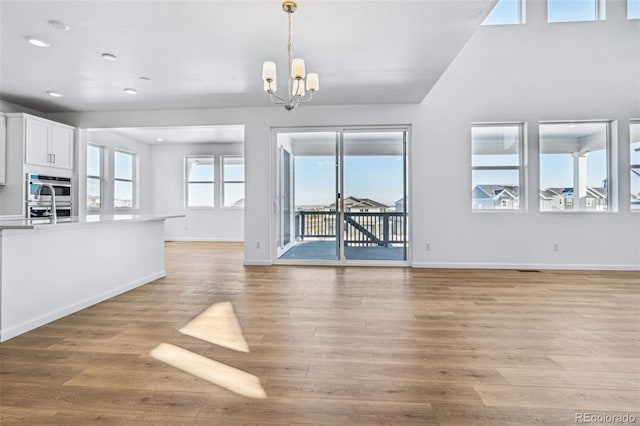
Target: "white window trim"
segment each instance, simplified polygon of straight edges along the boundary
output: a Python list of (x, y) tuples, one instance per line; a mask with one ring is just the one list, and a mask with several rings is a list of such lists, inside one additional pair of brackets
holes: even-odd
[[(615, 188), (615, 182), (612, 182), (612, 157), (611, 153), (612, 143), (612, 133), (611, 128), (615, 120), (563, 120), (561, 121), (542, 121), (538, 123), (538, 136), (540, 133), (540, 125), (547, 124), (569, 124), (592, 123), (603, 123), (607, 125), (606, 132), (606, 159), (605, 163), (607, 167), (607, 172), (606, 176), (607, 182), (607, 210), (603, 211), (571, 210), (567, 211), (563, 210), (542, 210), (538, 205), (538, 211), (543, 214), (560, 214), (564, 215), (573, 214), (599, 214), (616, 213), (612, 201), (613, 188)], [(538, 194), (537, 198), (539, 203), (540, 197), (539, 193), (541, 189), (539, 184), (541, 176), (540, 171), (540, 162), (539, 160), (538, 173)], [(541, 154), (540, 149), (540, 137), (538, 137), (538, 158)]]
[[(135, 210), (138, 204), (137, 171), (137, 153), (121, 149), (114, 149), (113, 158), (113, 191), (112, 195), (113, 209), (119, 211)], [(132, 182), (132, 207), (115, 207), (115, 190), (116, 182)], [(116, 153), (121, 153), (129, 155), (132, 157), (132, 176), (131, 180), (127, 179), (117, 178), (115, 176), (115, 157)]]
[(606, 20), (606, 0), (595, 0), (595, 15), (593, 20), (585, 20), (563, 21), (549, 21), (549, 0), (546, 0), (547, 14), (547, 23), (552, 24), (567, 24), (581, 22), (593, 22), (602, 21)]
[(85, 195), (85, 200), (87, 211), (94, 212), (98, 212), (104, 209), (104, 194), (105, 185), (104, 181), (105, 161), (105, 148), (104, 146), (92, 143), (87, 143), (87, 147), (99, 148), (100, 152), (100, 162), (99, 160), (100, 169), (99, 171), (100, 175), (90, 175), (86, 171), (86, 181), (88, 182), (89, 179), (98, 179), (100, 184), (100, 207), (97, 208), (93, 207), (89, 207), (87, 200), (88, 198), (88, 184), (85, 183), (86, 192)]
[[(216, 162), (216, 155), (210, 154), (212, 155), (188, 155), (184, 156), (183, 166), (184, 168), (184, 180), (183, 184), (184, 198), (184, 208), (190, 210), (213, 210), (217, 208), (216, 193), (218, 192), (216, 188), (216, 181), (217, 183), (216, 174), (217, 169)], [(202, 207), (190, 207), (189, 205), (188, 188), (190, 183), (201, 183), (212, 184), (213, 196), (213, 206)], [(209, 181), (189, 181), (189, 171), (188, 164), (190, 159), (211, 159), (214, 169), (213, 180)]]
[[(629, 184), (631, 187), (631, 173), (635, 170), (640, 174), (640, 163), (631, 163), (631, 159), (630, 157), (629, 166)], [(633, 125), (640, 126), (640, 119), (630, 119), (629, 122), (629, 149), (631, 149), (631, 143), (633, 142), (631, 139), (631, 126)], [(632, 208), (630, 204), (629, 210), (633, 213), (637, 214), (640, 213), (640, 208)], [(631, 155), (631, 152), (628, 153)], [(628, 200), (631, 202), (631, 199)], [(630, 198), (630, 193), (629, 196)]]
[(220, 207), (223, 209), (237, 209), (241, 210), (244, 209), (244, 206), (225, 206), (224, 199), (225, 196), (224, 192), (225, 184), (230, 183), (242, 183), (244, 186), (246, 178), (242, 180), (226, 180), (224, 174), (224, 158), (241, 158), (244, 166), (245, 164), (245, 160), (244, 155), (231, 155), (220, 155), (220, 164), (221, 176), (220, 195), (221, 193), (220, 202)]
[[(527, 127), (526, 122), (472, 122), (471, 129), (474, 127), (519, 127), (519, 139), (518, 137), (519, 149), (518, 158), (519, 162), (519, 166), (471, 166), (471, 173), (475, 170), (518, 170), (519, 188), (519, 193), (518, 208), (502, 209), (495, 209), (471, 208), (473, 213), (488, 214), (497, 214), (522, 213), (527, 211), (526, 169), (526, 133)], [(473, 150), (473, 139), (471, 139), (470, 149)], [(471, 151), (471, 160), (474, 154)], [(474, 188), (472, 186), (471, 194)]]

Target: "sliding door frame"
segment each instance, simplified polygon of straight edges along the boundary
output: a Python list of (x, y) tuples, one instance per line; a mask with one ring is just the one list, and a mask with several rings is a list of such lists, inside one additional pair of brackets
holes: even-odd
[[(413, 228), (412, 223), (413, 216), (411, 198), (411, 124), (397, 124), (393, 125), (354, 126), (311, 126), (289, 127), (271, 127), (271, 165), (270, 169), (271, 175), (271, 239), (270, 243), (272, 256), (271, 262), (275, 264), (290, 265), (324, 265), (347, 266), (387, 266), (391, 267), (410, 266), (413, 244), (410, 235)], [(342, 228), (344, 219), (344, 133), (404, 132), (404, 182), (405, 244), (405, 260), (361, 260), (345, 259), (344, 252), (344, 233)], [(278, 134), (285, 133), (305, 133), (308, 132), (337, 132), (338, 136), (336, 153), (339, 173), (336, 177), (336, 189), (340, 196), (339, 202), (340, 206), (337, 213), (336, 236), (339, 253), (338, 259), (334, 260), (310, 259), (278, 259), (279, 254), (280, 212), (281, 207), (278, 203), (280, 179), (280, 165), (278, 143)]]

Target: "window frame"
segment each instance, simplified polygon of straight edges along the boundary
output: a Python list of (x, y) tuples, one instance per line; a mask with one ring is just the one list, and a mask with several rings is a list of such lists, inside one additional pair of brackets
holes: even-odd
[[(184, 197), (184, 208), (190, 210), (212, 210), (216, 208), (216, 195), (217, 191), (216, 186), (217, 179), (216, 178), (216, 155), (210, 154), (202, 154), (198, 155), (185, 155), (183, 163), (184, 171), (184, 180), (183, 185)], [(189, 206), (189, 183), (211, 184), (213, 193), (212, 196), (213, 206)], [(210, 159), (214, 168), (211, 181), (189, 181), (189, 160), (193, 159)]]
[[(473, 198), (471, 199), (472, 203), (471, 208), (472, 213), (480, 213), (484, 214), (493, 213), (503, 214), (508, 213), (522, 213), (527, 211), (526, 168), (526, 136), (527, 126), (526, 122), (473, 122), (471, 125), (471, 141), (470, 145), (471, 151), (471, 189), (470, 193), (473, 194), (473, 171), (477, 170), (482, 171), (493, 171), (518, 170), (518, 208), (502, 209), (503, 208), (483, 209), (473, 207)], [(518, 166), (473, 166), (473, 127), (515, 127), (519, 129), (518, 136)]]
[(548, 24), (560, 24), (584, 22), (595, 22), (602, 21), (606, 20), (606, 0), (594, 0), (595, 4), (594, 19), (582, 20), (583, 19), (577, 20), (555, 21), (550, 21), (549, 12), (550, 14), (549, 2), (552, 0), (546, 0), (546, 14), (547, 18), (546, 20)]
[[(99, 161), (99, 175), (90, 175), (88, 172), (88, 167), (86, 167), (85, 192), (85, 199), (86, 207), (87, 211), (96, 212), (100, 211), (104, 209), (104, 197), (105, 181), (104, 177), (105, 167), (104, 163), (105, 157), (105, 148), (104, 146), (92, 143), (87, 143), (87, 154), (90, 147), (99, 149), (100, 154)], [(89, 195), (88, 190), (88, 181), (91, 179), (97, 179), (99, 182), (100, 190), (100, 194), (99, 201), (100, 207), (97, 208), (93, 207), (89, 207), (88, 198)], [(88, 160), (88, 154), (85, 159)], [(84, 164), (88, 164), (88, 162)]]
[(491, 26), (514, 25), (520, 25), (526, 23), (526, 0), (518, 0), (518, 22), (511, 22), (489, 23), (485, 23), (489, 17), (494, 11), (495, 9), (502, 0), (498, 0), (487, 16), (486, 16), (484, 21), (482, 22), (481, 26)]
[[(538, 212), (544, 214), (598, 214), (615, 213), (613, 202), (613, 189), (615, 186), (612, 180), (613, 175), (612, 170), (612, 127), (615, 120), (561, 120), (557, 121), (540, 121), (538, 125), (538, 192), (537, 196), (538, 202)], [(601, 123), (606, 125), (605, 138), (606, 159), (605, 164), (607, 168), (606, 178), (607, 182), (607, 195), (606, 210), (602, 211), (594, 210), (542, 210), (540, 202), (540, 193), (542, 190), (540, 183), (542, 177), (541, 170), (541, 162), (540, 158), (542, 154), (541, 147), (540, 126), (544, 124), (587, 124), (590, 123)], [(574, 205), (574, 197), (565, 200)]]
[[(112, 192), (113, 209), (119, 211), (136, 209), (138, 200), (137, 191), (137, 153), (118, 148), (113, 150), (113, 194)], [(115, 198), (116, 192), (115, 188), (117, 182), (130, 182), (132, 185), (132, 203), (131, 207), (116, 207), (115, 202)], [(132, 166), (131, 175), (131, 179), (116, 178), (116, 153), (131, 155), (131, 162)]]
[(220, 192), (221, 195), (220, 200), (220, 207), (223, 209), (244, 209), (244, 205), (242, 206), (225, 206), (225, 184), (230, 183), (243, 183), (243, 190), (247, 189), (245, 188), (246, 176), (243, 170), (243, 180), (226, 180), (225, 173), (225, 158), (238, 158), (242, 159), (243, 168), (246, 172), (245, 163), (245, 155), (229, 154), (231, 155), (220, 155), (220, 170), (221, 175)]
[[(630, 119), (629, 122), (629, 156), (630, 154), (629, 163), (629, 187), (631, 190), (632, 180), (632, 173), (635, 171), (639, 176), (638, 178), (640, 179), (640, 162), (636, 163), (633, 163), (631, 158), (632, 154), (631, 149), (632, 149), (631, 145), (635, 142), (631, 139), (631, 126), (640, 126), (640, 119)], [(640, 206), (637, 208), (633, 208), (633, 205), (631, 205), (631, 191), (629, 191), (629, 204), (630, 202), (629, 210), (633, 213), (637, 214), (640, 213)]]
[[(626, 3), (627, 8), (627, 12), (626, 17), (627, 15), (627, 20), (636, 20), (640, 19), (640, 15), (632, 17), (630, 16), (631, 6), (631, 2), (635, 0), (627, 0)], [(640, 3), (640, 1), (638, 2)], [(640, 4), (639, 5), (640, 8)]]

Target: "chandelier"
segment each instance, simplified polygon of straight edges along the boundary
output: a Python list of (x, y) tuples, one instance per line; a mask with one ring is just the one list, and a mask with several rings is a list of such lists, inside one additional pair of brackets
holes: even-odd
[[(282, 10), (288, 14), (288, 43), (287, 47), (288, 57), (287, 88), (287, 94), (283, 97), (276, 95), (277, 86), (276, 77), (276, 63), (269, 61), (263, 63), (263, 71), (264, 91), (269, 94), (271, 101), (278, 105), (284, 105), (285, 109), (289, 111), (293, 110), (299, 103), (304, 103), (308, 102), (312, 99), (313, 95), (319, 88), (318, 73), (305, 73), (305, 64), (303, 59), (297, 58), (292, 60), (293, 52), (293, 45), (291, 39), (291, 16), (297, 9), (297, 4), (293, 1), (284, 1), (282, 4)], [(309, 95), (305, 94), (305, 85)]]

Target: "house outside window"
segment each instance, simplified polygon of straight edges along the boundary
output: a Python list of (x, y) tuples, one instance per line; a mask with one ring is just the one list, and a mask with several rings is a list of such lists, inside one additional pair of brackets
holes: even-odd
[(523, 123), (478, 123), (472, 125), (472, 135), (471, 139), (472, 151), (472, 191), (471, 198), (473, 211), (488, 210), (522, 210), (523, 193), (521, 184), (524, 180), (524, 152)]
[(609, 210), (610, 177), (609, 170), (610, 122), (595, 121), (593, 122), (557, 122), (540, 124), (540, 142), (539, 146), (540, 164), (540, 191), (539, 195), (540, 211), (549, 212), (586, 211), (601, 212)]
[(185, 206), (188, 208), (214, 208), (215, 179), (215, 160), (214, 156), (190, 156), (185, 158)]
[(517, 24), (521, 24), (525, 22), (524, 15), (525, 0), (499, 0), (482, 24), (483, 25), (498, 25)]
[(547, 21), (550, 23), (570, 22), (591, 21), (604, 20), (606, 16), (605, 11), (605, 0), (547, 0)]
[(243, 208), (245, 199), (245, 187), (244, 176), (245, 172), (244, 161), (244, 156), (223, 156), (222, 159), (223, 184), (222, 189), (223, 197), (223, 201), (222, 205), (226, 208)]
[(97, 145), (87, 144), (87, 180), (86, 184), (87, 206), (87, 210), (99, 210), (102, 206), (103, 173), (103, 147)]
[(135, 155), (126, 151), (114, 150), (114, 209), (120, 209), (135, 208)]

